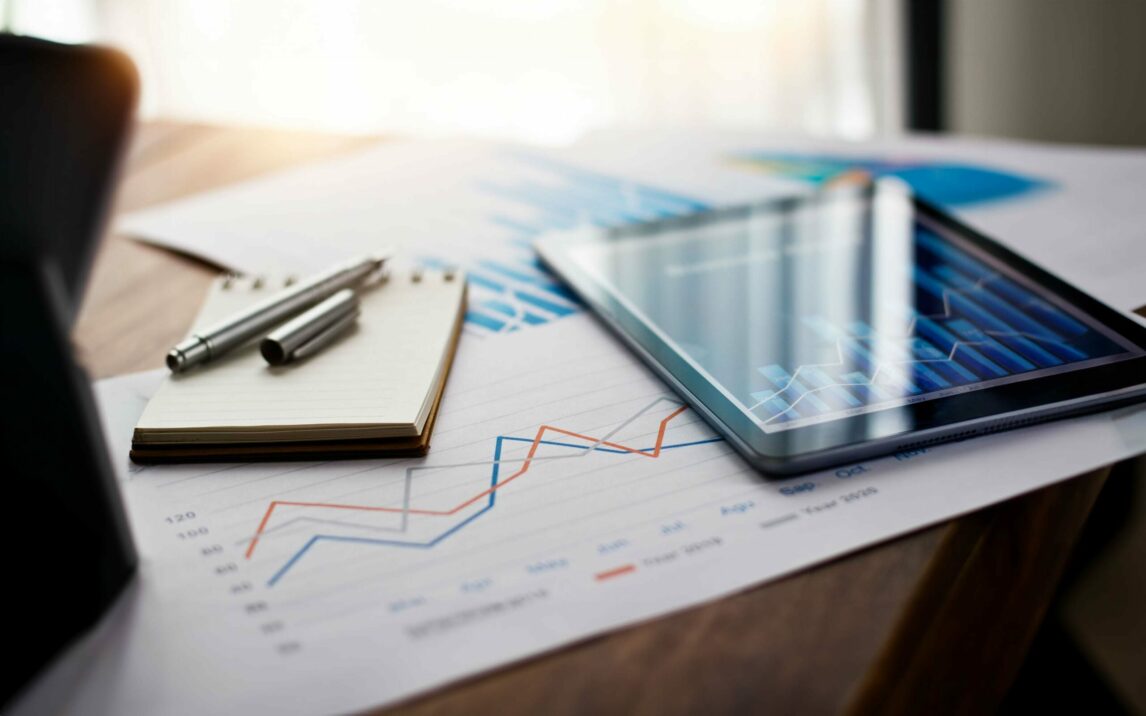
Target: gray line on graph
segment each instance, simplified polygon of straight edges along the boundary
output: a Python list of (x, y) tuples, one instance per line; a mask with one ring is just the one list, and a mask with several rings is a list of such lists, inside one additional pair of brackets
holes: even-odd
[(573, 454), (510, 460), (506, 459), (468, 462), (428, 466), (420, 465), (407, 467), (405, 471), (400, 527), (389, 528), (359, 523), (322, 519), (302, 516), (290, 519), (283, 523), (260, 533), (237, 541), (236, 545), (249, 544), (257, 539), (261, 540), (269, 535), (282, 532), (285, 527), (305, 521), (400, 534), (408, 532), (412, 484), (415, 471), (449, 469), (462, 467), (516, 465), (523, 465), (527, 463), (573, 459), (583, 457), (596, 450), (622, 430), (663, 402), (678, 406), (683, 405), (679, 400), (665, 396), (659, 396), (612, 429), (607, 434)]
[(515, 460), (493, 460), (429, 466), (412, 466), (407, 468), (408, 475), (418, 470), (432, 470), (459, 467), (524, 464), (528, 462), (537, 462), (572, 459), (583, 457), (598, 448), (623, 429), (641, 417), (661, 402), (667, 402), (677, 405), (681, 405), (680, 401), (664, 396), (660, 396), (608, 432), (607, 434), (581, 449), (574, 454)]
[[(369, 525), (362, 523), (302, 516), (298, 516), (287, 520), (271, 528), (265, 530), (257, 537), (261, 539), (271, 535), (286, 532), (289, 528), (301, 523), (316, 524), (363, 529), (377, 532), (398, 533), (405, 531), (405, 525), (388, 527)], [(245, 546), (255, 537), (251, 535), (235, 541), (235, 546)]]

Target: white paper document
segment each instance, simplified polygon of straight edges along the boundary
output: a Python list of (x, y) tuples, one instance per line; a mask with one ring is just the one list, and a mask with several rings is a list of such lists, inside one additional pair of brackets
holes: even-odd
[(901, 177), (922, 194), (993, 237), (1115, 307), (1131, 311), (1146, 302), (1138, 273), (1146, 258), (1146, 210), (1139, 188), (1146, 185), (1146, 151), (1065, 147), (997, 141), (907, 137), (862, 143), (777, 137), (761, 133), (697, 131), (618, 131), (596, 133), (568, 149), (543, 149), (515, 145), (453, 141), (390, 142), (353, 155), (253, 180), (129, 215), (118, 224), (122, 231), (247, 272), (310, 271), (321, 263), (387, 246), (429, 263), (459, 263), (471, 272), (472, 306), (468, 327), (472, 333), (502, 332), (559, 318), (577, 310), (562, 288), (537, 269), (529, 243), (540, 232), (586, 223), (613, 225), (683, 213), (713, 206), (803, 192), (852, 172)]
[(153, 466), (128, 472), (123, 448), (157, 373), (106, 380), (96, 386), (142, 559), (139, 577), (102, 626), (18, 704), (14, 713), (116, 714), (309, 713), (345, 712), (403, 699), (436, 686), (626, 625), (721, 596), (1146, 450), (1146, 408), (1141, 407), (867, 461), (782, 482), (763, 480), (591, 319), (580, 316), (493, 340), (464, 339), (427, 458), (332, 462)]
[[(709, 200), (613, 176), (578, 164), (574, 157), (512, 145), (456, 141), (386, 143), (360, 153), (202, 194), (124, 217), (119, 223), (120, 230), (251, 274), (313, 272), (315, 267), (354, 255), (387, 249), (431, 267), (460, 266), (468, 272), (469, 292), (465, 331), (472, 336), (490, 336), (538, 325), (579, 313), (581, 309), (571, 292), (540, 267), (530, 243), (540, 232), (588, 223), (610, 225), (674, 215), (711, 206)], [(776, 188), (773, 179), (725, 175), (715, 166), (709, 190), (718, 196), (747, 198)]]

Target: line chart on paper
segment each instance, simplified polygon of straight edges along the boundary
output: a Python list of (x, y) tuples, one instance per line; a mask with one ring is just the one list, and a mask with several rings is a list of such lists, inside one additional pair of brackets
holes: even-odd
[(863, 513), (881, 525), (894, 504), (894, 483), (885, 479), (929, 463), (930, 449), (785, 481), (763, 480), (702, 420), (586, 315), (489, 341), (472, 340), (459, 351), (426, 458), (321, 462), (154, 466), (125, 483), (133, 516), (146, 515), (141, 549), (147, 569), (164, 571), (162, 604), (179, 606), (170, 623), (210, 629), (192, 640), (206, 650), (219, 643), (243, 656), (235, 674), (273, 673), (310, 683), (337, 679), (353, 655), (354, 669), (403, 675), (386, 693), (411, 694), (421, 678), (429, 685), (489, 662), (489, 648), (509, 660), (517, 638), (555, 645), (660, 612), (663, 598), (687, 596), (691, 603), (757, 582), (762, 559), (774, 574), (827, 556), (822, 535), (837, 529), (846, 535)]
[[(134, 689), (148, 692), (155, 711), (189, 714), (273, 705), (285, 713), (344, 712), (407, 697), (468, 675), (743, 589), (842, 553), (890, 536), (955, 513), (980, 497), (959, 487), (959, 475), (981, 480), (980, 491), (998, 484), (997, 476), (980, 468), (1008, 445), (988, 436), (971, 451), (957, 445), (921, 449), (782, 481), (762, 479), (700, 420), (586, 316), (573, 318), (492, 341), (472, 341), (459, 352), (428, 457), (416, 459), (154, 466), (122, 483), (140, 551), (142, 586), (127, 617), (140, 632), (128, 657), (101, 660), (96, 684), (122, 688), (124, 661)], [(1074, 447), (1055, 453), (1059, 432), (1031, 446), (1016, 466), (1074, 460)], [(905, 505), (931, 499), (935, 510), (926, 522), (906, 514)], [(188, 681), (213, 687), (180, 690), (176, 709), (169, 689)], [(131, 403), (133, 384), (117, 383), (121, 400)], [(129, 436), (134, 419), (125, 418), (114, 432)], [(1105, 439), (1100, 430), (1091, 436), (1100, 451)]]
[[(595, 438), (552, 425), (541, 425), (532, 439), (513, 436), (498, 436), (494, 443), (493, 457), (488, 463), (491, 475), (488, 487), (451, 508), (442, 510), (420, 509), (409, 504), (415, 475), (422, 470), (471, 469), (487, 466), (480, 463), (464, 463), (426, 468), (415, 466), (407, 467), (403, 485), (402, 505), (390, 506), (275, 500), (270, 503), (252, 538), (248, 542), (244, 557), (251, 558), (261, 536), (269, 532), (267, 526), (276, 508), (291, 507), (315, 508), (356, 512), (386, 512), (400, 514), (400, 525), (395, 528), (383, 528), (401, 535), (408, 532), (411, 517), (455, 517), (469, 507), (481, 503), (481, 509), (440, 529), (436, 535), (425, 541), (333, 534), (326, 532), (314, 534), (268, 581), (268, 586), (274, 586), (313, 546), (322, 541), (337, 541), (379, 546), (431, 548), (494, 508), (498, 491), (525, 475), (537, 463), (581, 457), (593, 452), (624, 455), (628, 454), (656, 459), (663, 451), (717, 442), (721, 439), (714, 437), (665, 445), (664, 436), (669, 423), (686, 409), (673, 398), (659, 397), (601, 438)], [(610, 438), (657, 406), (664, 404), (672, 409), (659, 423), (654, 444), (643, 448), (614, 443)], [(503, 446), (511, 442), (529, 443), (529, 449), (524, 459), (519, 461), (502, 460)], [(571, 454), (540, 457), (537, 452), (546, 445), (575, 450)], [(375, 526), (341, 521), (333, 524), (340, 527), (360, 527), (377, 531)], [(581, 443), (543, 439), (551, 433), (582, 441)], [(299, 523), (313, 518), (300, 517), (286, 522), (283, 526)], [(503, 466), (510, 474), (502, 478)], [(316, 524), (332, 525), (317, 519)]]
[[(524, 347), (520, 354), (479, 341), (459, 356), (427, 458), (284, 464), (165, 466), (139, 475), (131, 489), (163, 503), (165, 513), (187, 516), (170, 526), (175, 535), (170, 549), (183, 549), (188, 541), (214, 560), (210, 578), (266, 620), (280, 644), (309, 643), (332, 628), (354, 629), (356, 623), (384, 624), (453, 609), (494, 594), (542, 591), (553, 596), (571, 589), (602, 589), (674, 569), (671, 553), (690, 543), (717, 552), (729, 529), (754, 530), (763, 483), (711, 429), (648, 373), (598, 335), (592, 322), (577, 318), (554, 346), (523, 333), (505, 338)], [(589, 356), (581, 345), (587, 333), (598, 343)], [(789, 507), (768, 517), (796, 519)]]

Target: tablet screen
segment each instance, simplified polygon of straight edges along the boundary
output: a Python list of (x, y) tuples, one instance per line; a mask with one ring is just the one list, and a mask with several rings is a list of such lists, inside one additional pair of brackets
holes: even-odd
[(681, 222), (651, 236), (640, 231), (614, 233), (609, 240), (572, 245), (569, 257), (621, 305), (649, 327), (765, 432), (778, 432), (880, 410), (1140, 357), (1141, 349), (939, 223), (917, 212), (903, 192), (882, 190), (866, 200), (844, 198), (812, 205), (796, 202), (788, 208), (747, 207), (718, 221)]

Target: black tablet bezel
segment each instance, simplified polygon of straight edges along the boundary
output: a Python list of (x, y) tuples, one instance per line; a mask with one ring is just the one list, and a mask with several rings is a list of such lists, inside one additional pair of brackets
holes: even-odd
[[(765, 432), (687, 360), (573, 260), (568, 251), (577, 245), (646, 236), (652, 239), (661, 231), (695, 227), (762, 210), (792, 210), (815, 197), (788, 197), (613, 229), (585, 230), (544, 235), (535, 244), (542, 261), (569, 284), (601, 318), (759, 470), (778, 475), (788, 475), (914, 447), (1100, 409), (1146, 396), (1146, 384), (1134, 376), (1146, 375), (1146, 356), (1020, 381), (771, 433)], [(1086, 294), (925, 201), (913, 197), (915, 211), (1054, 294), (1146, 352), (1146, 328)]]

